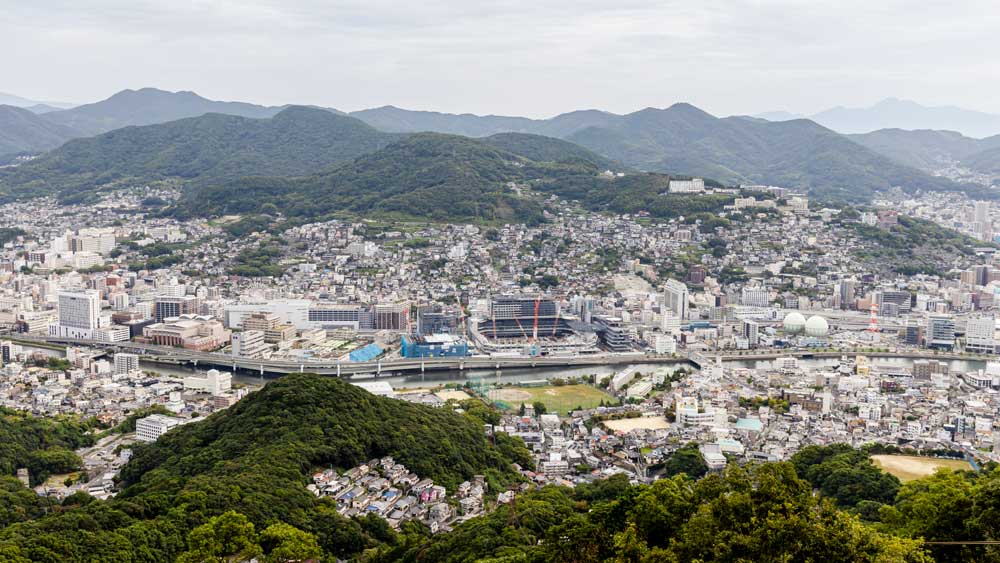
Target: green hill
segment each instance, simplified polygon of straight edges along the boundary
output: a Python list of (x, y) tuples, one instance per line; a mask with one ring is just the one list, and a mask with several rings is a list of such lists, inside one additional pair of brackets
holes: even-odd
[(484, 138), (483, 142), (504, 151), (538, 162), (551, 162), (563, 164), (579, 164), (589, 167), (617, 170), (623, 168), (620, 164), (573, 143), (555, 138), (539, 135), (519, 133), (501, 133)]
[(461, 115), (411, 111), (398, 108), (377, 108), (351, 114), (379, 128), (392, 131), (431, 131), (481, 136), (504, 132), (529, 133), (562, 138), (630, 167), (655, 172), (687, 174), (713, 178), (726, 183), (768, 183), (807, 191), (815, 197), (832, 200), (866, 201), (874, 192), (896, 186), (909, 190), (958, 190), (964, 188), (947, 180), (933, 177), (913, 168), (914, 161), (895, 162), (880, 151), (861, 146), (844, 136), (805, 119), (777, 122), (741, 117), (717, 118), (689, 104), (676, 104), (666, 109), (649, 108), (625, 115), (617, 115), (593, 110), (568, 113), (544, 120), (509, 117)]
[(927, 171), (934, 171), (956, 162), (972, 170), (988, 174), (1000, 172), (1000, 135), (981, 139), (970, 138), (954, 131), (938, 130), (917, 130), (883, 129), (868, 133), (849, 136), (852, 140), (900, 163)]
[[(492, 142), (451, 135), (425, 133), (413, 135), (374, 153), (362, 156), (352, 162), (306, 178), (249, 178), (186, 192), (175, 211), (182, 215), (244, 213), (259, 211), (262, 206), (271, 203), (292, 217), (315, 218), (340, 213), (393, 215), (439, 220), (538, 222), (541, 218), (541, 201), (524, 191), (511, 187), (509, 183), (531, 184), (537, 182), (554, 182), (561, 178), (578, 175), (595, 178), (603, 168), (594, 164), (604, 159), (562, 141), (523, 137), (496, 139)], [(557, 160), (538, 162), (497, 147), (504, 146), (525, 154)]]
[(41, 116), (26, 109), (5, 105), (0, 105), (0, 157), (20, 153), (37, 153), (57, 147), (66, 141), (81, 135), (70, 127), (49, 122)]
[(154, 125), (118, 129), (95, 137), (75, 140), (29, 163), (0, 173), (0, 194), (16, 195), (58, 193), (62, 198), (78, 200), (88, 192), (116, 182), (147, 183), (157, 180), (175, 178), (194, 183), (217, 182), (258, 174), (295, 176), (309, 174), (378, 149), (395, 140), (396, 136), (379, 132), (360, 121), (324, 110), (302, 107), (289, 107), (269, 119), (255, 119), (230, 115), (211, 114)]
[(0, 561), (15, 552), (30, 561), (174, 561), (187, 546), (185, 540), (192, 529), (232, 511), (260, 529), (282, 522), (314, 535), (324, 552), (343, 557), (385, 541), (386, 527), (369, 519), (349, 520), (338, 515), (332, 500), (317, 498), (305, 488), (314, 470), (326, 468), (348, 469), (376, 457), (390, 455), (422, 477), (428, 477), (451, 489), (476, 474), (485, 474), (491, 486), (500, 489), (516, 478), (509, 464), (515, 460), (524, 462), (526, 451), (512, 439), (501, 437), (496, 446), (486, 439), (481, 421), (455, 412), (375, 396), (338, 379), (298, 374), (277, 380), (228, 409), (172, 431), (155, 443), (137, 447), (133, 458), (123, 470), (124, 492), (108, 502), (92, 502), (84, 498), (70, 498), (58, 512), (0, 530)]
[(807, 120), (776, 122), (737, 117), (719, 119), (687, 104), (677, 104), (666, 109), (647, 109), (624, 116), (620, 121), (609, 127), (584, 129), (569, 136), (569, 140), (639, 169), (706, 176), (728, 183), (764, 183), (804, 190), (821, 199), (855, 201), (866, 201), (877, 191), (899, 185), (908, 190), (952, 190), (960, 188), (951, 182), (896, 163), (836, 133)]

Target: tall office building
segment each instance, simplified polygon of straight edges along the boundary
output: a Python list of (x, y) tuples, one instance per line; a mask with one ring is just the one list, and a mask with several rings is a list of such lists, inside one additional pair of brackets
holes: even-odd
[(378, 304), (374, 305), (372, 310), (374, 327), (377, 330), (405, 330), (409, 328), (409, 315), (410, 311), (408, 303), (400, 302), (401, 303), (383, 304)]
[(88, 339), (93, 338), (94, 331), (100, 326), (99, 316), (100, 312), (100, 294), (95, 290), (65, 290), (58, 293), (58, 324), (50, 328), (50, 335), (65, 338), (73, 338)]
[(987, 201), (976, 201), (974, 205), (974, 221), (978, 223), (985, 224), (990, 221), (990, 203)]
[(679, 281), (670, 279), (665, 283), (663, 294), (663, 303), (665, 310), (672, 312), (677, 318), (682, 320), (688, 317), (689, 294), (688, 289), (685, 284)]
[(834, 306), (843, 309), (850, 309), (854, 307), (856, 284), (855, 280), (842, 280), (835, 285), (834, 302)]
[(929, 315), (927, 322), (927, 329), (925, 334), (926, 346), (932, 348), (950, 349), (954, 347), (955, 337), (955, 326), (953, 318), (948, 315)]
[(970, 352), (983, 353), (994, 353), (996, 349), (995, 335), (996, 327), (996, 321), (994, 317), (990, 316), (971, 318), (967, 321), (965, 350)]
[(156, 323), (162, 323), (164, 319), (178, 317), (189, 314), (197, 314), (200, 307), (200, 300), (193, 296), (182, 296), (180, 297), (158, 297), (154, 303), (154, 318)]

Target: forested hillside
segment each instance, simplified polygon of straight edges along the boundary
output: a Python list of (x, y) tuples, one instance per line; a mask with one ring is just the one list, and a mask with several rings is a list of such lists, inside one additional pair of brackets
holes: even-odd
[[(0, 563), (49, 562), (163, 562), (333, 560), (348, 558), (369, 563), (486, 563), (538, 563), (804, 561), (899, 563), (1000, 561), (1000, 552), (992, 545), (923, 543), (1000, 540), (996, 504), (1000, 471), (991, 464), (982, 471), (944, 473), (903, 484), (871, 463), (869, 452), (844, 445), (805, 447), (788, 462), (737, 467), (698, 479), (673, 471), (652, 485), (633, 485), (622, 475), (569, 489), (551, 486), (519, 494), (515, 502), (457, 525), (453, 532), (433, 535), (421, 524), (407, 521), (398, 532), (374, 515), (346, 520), (329, 499), (317, 499), (305, 488), (312, 472), (322, 467), (349, 468), (373, 457), (391, 455), (414, 471), (451, 488), (476, 473), (484, 473), (494, 493), (518, 482), (510, 463), (532, 464), (523, 444), (502, 434), (487, 441), (482, 424), (497, 417), (486, 405), (467, 404), (468, 415), (377, 397), (336, 379), (298, 374), (276, 381), (227, 410), (172, 431), (153, 444), (140, 447), (122, 474), (124, 491), (110, 501), (97, 501), (80, 492), (62, 501), (37, 496), (11, 477), (0, 478)], [(5, 443), (21, 435), (7, 425), (0, 428)], [(871, 446), (878, 453), (898, 453), (893, 447)]]
[(0, 198), (55, 194), (65, 200), (79, 201), (89, 193), (103, 189), (108, 185), (141, 185), (164, 179), (175, 179), (191, 184), (193, 188), (210, 183), (223, 182), (254, 175), (297, 176), (309, 174), (375, 151), (397, 139), (395, 135), (381, 133), (360, 121), (324, 110), (291, 106), (269, 119), (255, 119), (230, 115), (211, 114), (154, 125), (121, 128), (92, 138), (77, 139), (29, 163), (0, 172)]
[[(122, 471), (124, 491), (108, 502), (94, 501), (83, 495), (68, 498), (59, 509), (0, 530), (0, 561), (95, 562), (131, 561), (170, 562), (185, 552), (205, 547), (196, 539), (211, 531), (213, 523), (232, 531), (237, 521), (253, 526), (259, 532), (277, 524), (288, 534), (305, 534), (325, 553), (342, 557), (382, 543), (389, 532), (381, 520), (348, 520), (338, 515), (331, 499), (320, 500), (305, 488), (313, 471), (330, 467), (348, 469), (374, 457), (391, 455), (417, 473), (451, 489), (475, 474), (485, 474), (491, 486), (500, 490), (516, 478), (510, 467), (511, 461), (525, 461), (523, 445), (502, 436), (495, 445), (487, 440), (480, 420), (445, 409), (436, 409), (379, 397), (337, 379), (298, 374), (279, 379), (229, 409), (172, 431), (154, 444), (138, 447), (133, 460)], [(41, 513), (37, 499), (20, 492), (12, 482), (4, 481), (0, 493), (15, 505), (6, 509), (23, 517), (6, 516), (9, 524)], [(201, 525), (209, 525), (189, 541), (189, 533)]]

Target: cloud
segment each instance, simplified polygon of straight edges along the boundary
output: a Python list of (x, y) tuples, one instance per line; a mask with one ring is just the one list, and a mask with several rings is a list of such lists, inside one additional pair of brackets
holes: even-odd
[(991, 2), (880, 2), (845, 0), (837, 3), (785, 0), (678, 1), (510, 0), (492, 2), (432, 0), (420, 3), (381, 0), (207, 1), (96, 0), (85, 2), (39, 0), (13, 3), (0, 17), (0, 49), (8, 54), (3, 89), (26, 96), (84, 101), (102, 98), (121, 88), (147, 86), (194, 90), (209, 97), (273, 103), (314, 103), (349, 109), (388, 104), (439, 110), (543, 116), (589, 106), (618, 112), (688, 100), (717, 114), (748, 113), (777, 108), (809, 113), (836, 104), (863, 105), (893, 95), (931, 103), (951, 103), (1000, 112), (994, 95), (1000, 80), (985, 56), (1000, 34), (1000, 13)]

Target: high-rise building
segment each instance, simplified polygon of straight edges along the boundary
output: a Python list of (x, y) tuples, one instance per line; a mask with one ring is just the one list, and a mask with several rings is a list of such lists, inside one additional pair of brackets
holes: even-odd
[(980, 353), (994, 353), (996, 350), (995, 334), (996, 330), (996, 321), (994, 317), (990, 316), (984, 316), (984, 317), (970, 318), (967, 322), (965, 337), (966, 338), (965, 351)]
[(919, 346), (923, 341), (924, 328), (917, 319), (906, 319), (900, 333), (900, 337), (901, 343), (914, 346)]
[(834, 306), (843, 309), (850, 309), (854, 307), (856, 286), (855, 280), (841, 280), (835, 285), (834, 302)]
[(200, 300), (193, 296), (172, 297), (166, 296), (164, 297), (158, 297), (154, 302), (154, 318), (156, 323), (162, 323), (164, 319), (178, 317), (185, 315), (190, 315), (197, 314), (200, 307)]
[(407, 330), (409, 327), (409, 304), (404, 302), (399, 303), (383, 304), (377, 304), (373, 306), (373, 318), (375, 330)]
[(67, 338), (91, 339), (95, 330), (100, 327), (100, 294), (95, 290), (68, 290), (58, 292), (58, 324), (50, 328), (50, 335)]
[(926, 344), (927, 348), (933, 348), (950, 349), (954, 347), (955, 337), (955, 326), (953, 318), (948, 315), (929, 315), (927, 322), (927, 329), (925, 334)]
[(139, 370), (139, 356), (135, 354), (123, 353), (116, 353), (113, 358), (114, 364), (114, 373), (117, 375), (123, 375)]
[(672, 312), (674, 316), (682, 320), (688, 317), (689, 294), (687, 286), (683, 283), (679, 281), (670, 279), (666, 282), (663, 289), (663, 305), (666, 311)]
[(976, 201), (974, 205), (974, 222), (983, 224), (987, 224), (990, 220), (990, 203), (987, 201)]

